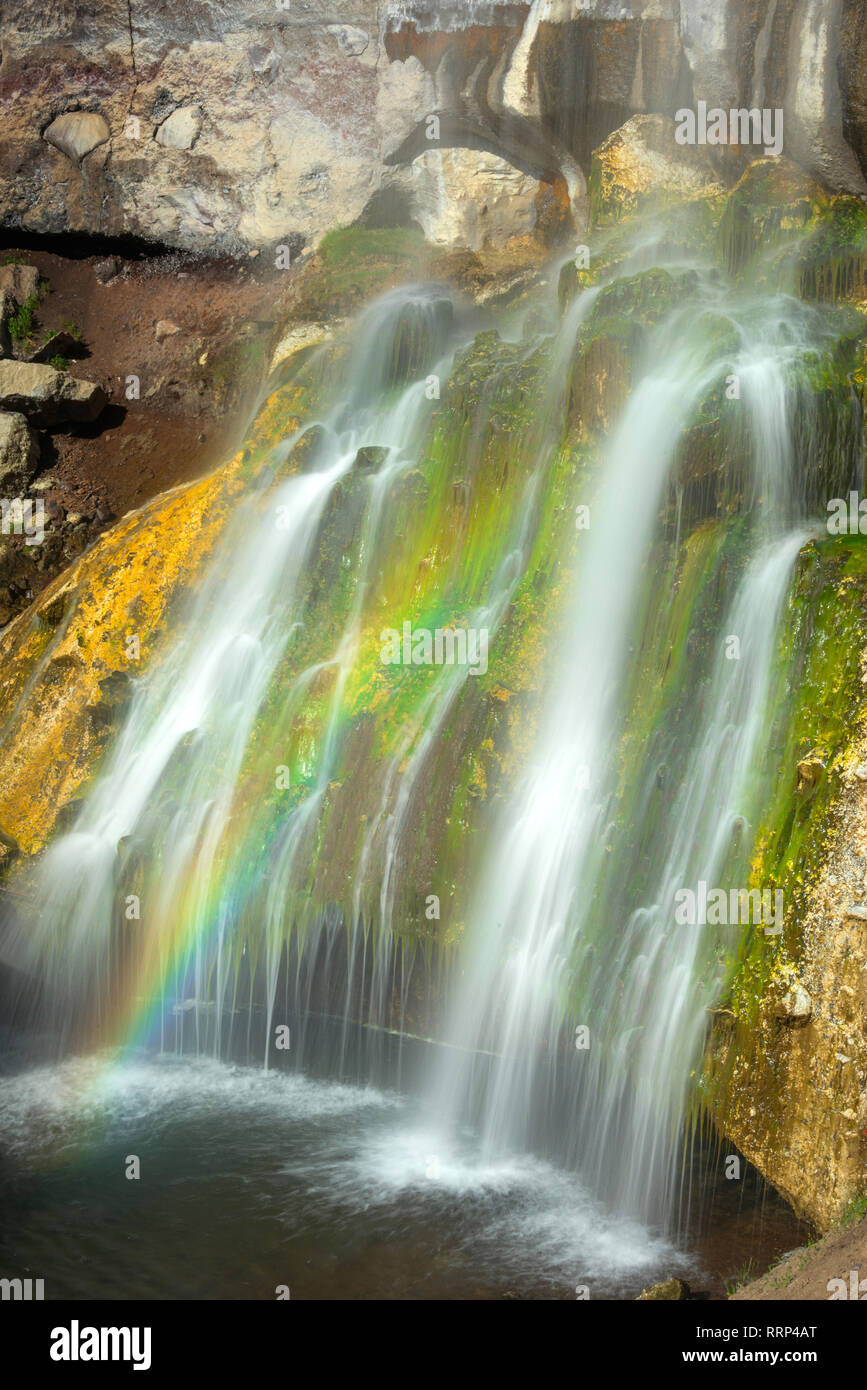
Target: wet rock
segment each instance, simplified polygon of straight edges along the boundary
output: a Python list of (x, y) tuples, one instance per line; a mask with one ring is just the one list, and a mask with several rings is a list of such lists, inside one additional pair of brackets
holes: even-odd
[(122, 673), (115, 673), (99, 682), (100, 698), (86, 707), (85, 712), (92, 729), (99, 733), (115, 728), (120, 722), (134, 694), (134, 688), (132, 680)]
[(797, 793), (805, 799), (810, 799), (815, 793), (825, 773), (825, 764), (816, 753), (812, 752), (797, 764)]
[(27, 417), (32, 425), (47, 427), (67, 422), (88, 423), (96, 419), (106, 404), (105, 392), (98, 384), (72, 377), (47, 365), (4, 360), (0, 364), (0, 410), (16, 412)]
[(79, 163), (91, 152), (110, 138), (110, 129), (107, 121), (101, 114), (81, 111), (66, 112), (52, 122), (44, 132), (43, 138), (74, 162)]
[(55, 827), (58, 832), (64, 834), (70, 832), (84, 809), (86, 802), (84, 797), (76, 797), (67, 802), (58, 810), (55, 822)]
[(156, 131), (155, 140), (163, 147), (180, 150), (188, 150), (193, 147), (202, 127), (202, 116), (199, 108), (192, 106), (177, 107), (161, 124)]
[(643, 1290), (636, 1301), (681, 1301), (690, 1299), (690, 1289), (688, 1284), (678, 1278), (674, 1277), (668, 1280), (657, 1283)]
[(561, 312), (565, 310), (578, 294), (592, 283), (591, 271), (580, 267), (575, 260), (571, 259), (563, 263), (558, 280), (558, 302)]
[(642, 206), (666, 203), (723, 192), (722, 186), (717, 180), (705, 147), (678, 145), (675, 140), (675, 123), (671, 118), (661, 115), (639, 115), (632, 118), (612, 134), (593, 154), (589, 184), (590, 201), (594, 222), (603, 225), (638, 211)]
[(389, 452), (388, 448), (380, 446), (365, 446), (358, 450), (353, 466), (364, 471), (376, 471), (385, 461)]
[(22, 413), (4, 411), (0, 416), (0, 497), (17, 497), (26, 489), (38, 466), (40, 450), (38, 438)]
[(262, 487), (270, 486), (274, 479), (293, 472), (308, 473), (313, 471), (320, 456), (320, 450), (330, 435), (321, 425), (314, 424), (306, 428), (291, 448), (277, 448), (270, 457), (271, 468), (265, 469), (258, 475), (257, 484)]
[(827, 205), (827, 194), (809, 174), (785, 157), (758, 159), (752, 163), (729, 194), (720, 224), (720, 244), (728, 269), (734, 274), (740, 274), (758, 251), (764, 253), (777, 242), (787, 242)]

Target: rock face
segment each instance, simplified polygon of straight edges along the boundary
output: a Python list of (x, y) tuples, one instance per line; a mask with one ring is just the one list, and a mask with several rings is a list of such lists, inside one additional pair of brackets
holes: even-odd
[(88, 423), (96, 419), (106, 404), (105, 394), (100, 386), (90, 382), (78, 380), (47, 365), (5, 360), (0, 362), (0, 410), (17, 413), (27, 418), (34, 426), (49, 427), (63, 422)]
[[(333, 0), (326, 9), (310, 0), (269, 8), (255, 0), (194, 0), (129, 7), (125, 0), (75, 0), (71, 10), (20, 0), (0, 17), (0, 94), (5, 124), (0, 163), (0, 222), (29, 231), (132, 234), (165, 244), (217, 253), (315, 243), (328, 228), (360, 218), (371, 203), (414, 188), (418, 204), (403, 213), (441, 238), (470, 242), (524, 231), (538, 190), (566, 188), (580, 226), (591, 151), (634, 115), (667, 116), (697, 104), (781, 108), (785, 117), (784, 152), (834, 189), (867, 193), (867, 48), (864, 0), (790, 0), (758, 11), (753, 0), (633, 0), (614, 6), (607, 0), (551, 0), (531, 6), (507, 0), (432, 5), (401, 0)], [(726, 145), (707, 152), (718, 172), (733, 182), (756, 151)], [(465, 205), (470, 185), (487, 200), (489, 229), (479, 227)]]

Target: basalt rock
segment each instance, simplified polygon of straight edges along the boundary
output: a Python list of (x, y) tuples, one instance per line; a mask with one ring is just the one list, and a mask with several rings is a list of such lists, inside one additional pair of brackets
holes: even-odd
[(36, 426), (49, 427), (64, 423), (87, 423), (96, 420), (106, 404), (105, 392), (98, 384), (80, 380), (47, 365), (0, 360), (0, 410), (20, 413)]

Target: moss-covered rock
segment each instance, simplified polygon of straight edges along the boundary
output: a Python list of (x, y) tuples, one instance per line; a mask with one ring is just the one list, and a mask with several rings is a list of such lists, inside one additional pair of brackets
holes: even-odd
[(803, 231), (828, 202), (827, 196), (817, 182), (797, 165), (782, 157), (767, 157), (756, 160), (749, 166), (727, 198), (719, 229), (720, 249), (725, 267), (735, 276), (742, 274), (760, 249), (765, 252), (782, 243), (791, 243), (794, 236)]

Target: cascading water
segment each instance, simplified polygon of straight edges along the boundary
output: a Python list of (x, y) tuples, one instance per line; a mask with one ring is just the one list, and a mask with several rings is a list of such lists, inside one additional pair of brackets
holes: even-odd
[[(767, 708), (777, 627), (795, 556), (806, 535), (794, 530), (795, 450), (792, 428), (797, 412), (789, 375), (817, 328), (796, 301), (737, 305), (711, 280), (657, 330), (648, 370), (632, 394), (607, 452), (586, 541), (579, 558), (572, 612), (561, 638), (539, 751), (500, 821), (477, 901), (477, 922), (464, 979), (453, 1006), (451, 1036), (456, 1046), (440, 1068), (437, 1104), (444, 1113), (479, 1121), (489, 1150), (532, 1147), (542, 1135), (616, 1206), (647, 1220), (666, 1221), (679, 1186), (677, 1155), (687, 1082), (700, 1057), (707, 1008), (721, 988), (717, 934), (706, 928), (676, 926), (675, 894), (701, 880), (713, 885), (733, 869), (728, 850), (737, 817), (752, 823), (759, 806), (753, 769)], [(623, 708), (624, 669), (641, 610), (641, 587), (664, 487), (681, 432), (713, 382), (729, 378), (742, 386), (757, 515), (750, 543), (755, 552), (716, 639), (719, 651), (690, 753), (679, 749), (683, 773), (659, 849), (660, 865), (652, 896), (638, 907), (612, 903), (615, 885), (630, 873), (616, 833), (617, 742), (629, 710)], [(710, 310), (723, 310), (737, 330), (740, 345), (718, 357), (703, 327)], [(571, 1050), (563, 1041), (563, 1015), (589, 1030), (590, 1048)], [(739, 642), (738, 660), (726, 659), (726, 634)]]
[[(321, 1209), (387, 1212), (399, 1191), (442, 1182), (441, 1224), (466, 1190), (515, 1207), (509, 1219), (482, 1204), (466, 1240), (538, 1244), (532, 1280), (569, 1279), (578, 1261), (609, 1265), (615, 1287), (676, 1254), (647, 1234), (676, 1215), (688, 1079), (699, 1064), (708, 1008), (720, 995), (731, 938), (675, 922), (676, 894), (700, 882), (745, 888), (751, 832), (767, 791), (762, 738), (777, 666), (776, 633), (804, 530), (802, 361), (826, 347), (823, 315), (777, 293), (735, 292), (719, 273), (691, 267), (654, 323), (627, 396), (600, 449), (573, 456), (566, 426), (576, 345), (605, 298), (605, 283), (577, 295), (553, 335), (523, 308), (524, 337), (491, 344), (437, 286), (394, 291), (362, 316), (337, 362), (343, 381), (332, 406), (274, 445), (227, 527), (195, 600), (174, 623), (99, 771), (73, 830), (52, 843), (33, 886), (38, 906), (5, 935), (3, 957), (26, 981), (22, 995), (65, 1056), (89, 1045), (202, 1056), (192, 1082), (234, 1115), (238, 1098), (218, 1063), (246, 1053), (273, 1068), (276, 1033), (291, 1020), (293, 1065), (328, 1078), (393, 1081), (374, 1040), (406, 1025), (418, 947), (405, 944), (407, 868), (420, 843), (433, 839), (441, 856), (453, 829), (432, 795), (456, 730), (479, 718), (467, 664), (443, 664), (386, 685), (378, 645), (389, 614), (485, 631), (492, 667), (514, 635), (513, 617), (539, 584), (546, 530), (567, 507), (589, 506), (590, 524), (551, 569), (562, 593), (534, 679), (541, 696), (522, 773), (500, 781), (493, 810), (459, 822), (473, 846), (470, 906), (441, 973), (449, 1011), (420, 1099), (406, 1115), (392, 1094), (294, 1086), (281, 1093), (301, 1117), (289, 1177)], [(713, 614), (688, 716), (668, 709), (664, 672), (649, 703), (637, 697), (646, 641), (675, 603), (684, 520), (683, 439), (709, 398), (727, 379), (740, 384), (731, 408), (733, 538), (718, 542), (738, 582)], [(515, 393), (532, 396), (531, 422), (509, 436), (505, 471), (488, 530), (461, 511)], [(457, 480), (430, 457), (449, 420), (437, 404), (439, 385), (467, 368), (471, 408), (450, 445), (464, 475)], [(150, 1073), (137, 1052), (129, 1076), (139, 1116), (179, 1107), (183, 1083)], [(364, 786), (364, 709), (390, 699), (396, 712), (377, 776)], [(393, 525), (417, 491), (462, 534), (457, 549), (439, 529), (420, 539)], [(610, 279), (614, 282), (664, 259), (651, 229)], [(10, 1082), (0, 1100), (25, 1130), (29, 1112)], [(350, 843), (337, 883), (329, 877), (329, 847)], [(68, 1060), (61, 1069), (64, 1094), (90, 1075)], [(351, 1127), (351, 1142), (321, 1128), (335, 1114)], [(51, 1085), (44, 1070), (33, 1082), (37, 1114)], [(676, 527), (663, 524), (668, 492), (678, 496)], [(660, 765), (678, 760), (661, 802)], [(535, 307), (551, 318), (550, 288)], [(587, 1027), (589, 1050), (572, 1042)]]

